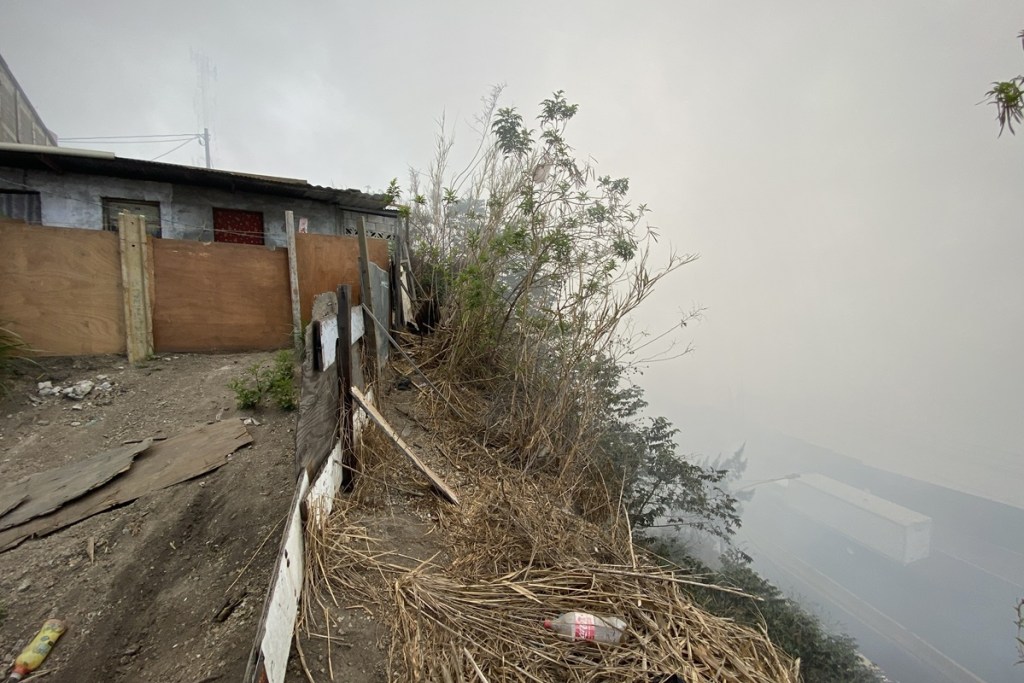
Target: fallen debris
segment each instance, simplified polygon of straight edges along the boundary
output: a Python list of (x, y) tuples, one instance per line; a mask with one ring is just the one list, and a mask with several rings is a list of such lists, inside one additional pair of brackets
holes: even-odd
[(10, 675), (10, 681), (19, 681), (36, 670), (47, 657), (55, 644), (66, 629), (66, 623), (59, 619), (49, 619), (43, 624), (42, 628), (16, 659)]
[[(0, 530), (0, 553), (13, 548), (29, 537), (43, 536), (116, 506), (130, 502), (143, 495), (201, 475), (222, 465), (231, 453), (253, 441), (240, 419), (233, 419), (195, 428), (156, 444), (148, 440), (134, 446), (139, 454), (122, 475), (107, 479), (106, 485), (96, 487), (73, 500), (65, 497), (62, 505), (47, 514), (36, 516), (18, 525)], [(29, 493), (29, 502), (21, 505), (30, 505), (33, 501)]]
[[(82, 380), (66, 387), (55, 385), (50, 381), (37, 382), (37, 389), (39, 397), (62, 397), (73, 400), (80, 401), (95, 391), (99, 393), (109, 393), (113, 388), (113, 384), (106, 375), (98, 375), (95, 383), (91, 380)], [(35, 397), (31, 396), (29, 398), (35, 401)]]
[(452, 504), (459, 505), (458, 497), (436, 473), (418, 457), (380, 413), (372, 405), (358, 388), (352, 387), (352, 397), (366, 413), (382, 430), (412, 463), (422, 473), (429, 479), (431, 484), (438, 493)]
[(0, 517), (0, 531), (23, 524), (34, 518), (50, 512), (100, 486), (128, 470), (136, 456), (150, 446), (151, 440), (145, 440), (140, 443), (121, 447), (100, 453), (84, 460), (62, 467), (30, 475), (0, 490), (0, 501), (15, 496), (20, 492), (26, 501)]

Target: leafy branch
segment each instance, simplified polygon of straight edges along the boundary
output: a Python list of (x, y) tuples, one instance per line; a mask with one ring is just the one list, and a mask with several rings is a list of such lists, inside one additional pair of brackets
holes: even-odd
[[(1004, 81), (993, 82), (991, 89), (986, 93), (986, 99), (982, 102), (994, 105), (997, 109), (997, 119), (1001, 136), (1005, 129), (1012, 134), (1016, 133), (1014, 126), (1024, 121), (1024, 75), (1019, 75)], [(1024, 30), (1017, 35), (1024, 47)]]

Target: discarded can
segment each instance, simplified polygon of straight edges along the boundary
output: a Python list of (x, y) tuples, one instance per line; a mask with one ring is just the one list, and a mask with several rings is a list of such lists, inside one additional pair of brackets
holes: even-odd
[(544, 619), (544, 627), (570, 639), (580, 641), (588, 641), (613, 644), (620, 642), (628, 625), (622, 620), (615, 617), (600, 617), (584, 612), (567, 612), (554, 620)]
[(28, 674), (34, 671), (41, 665), (48, 655), (56, 642), (66, 629), (66, 623), (59, 619), (49, 619), (43, 625), (41, 629), (29, 644), (15, 660), (14, 667), (10, 675), (9, 681), (19, 681)]

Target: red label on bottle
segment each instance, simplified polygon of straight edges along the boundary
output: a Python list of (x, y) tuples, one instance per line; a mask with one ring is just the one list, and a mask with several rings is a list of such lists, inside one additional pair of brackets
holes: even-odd
[(577, 616), (575, 624), (575, 639), (591, 641), (595, 639), (596, 634), (596, 630), (593, 616), (582, 614)]

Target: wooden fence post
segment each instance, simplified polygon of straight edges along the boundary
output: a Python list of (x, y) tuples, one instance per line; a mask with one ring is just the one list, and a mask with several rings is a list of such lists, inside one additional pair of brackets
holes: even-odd
[(354, 382), (352, 363), (352, 340), (351, 317), (352, 313), (351, 296), (351, 285), (344, 284), (337, 288), (338, 311), (337, 316), (338, 334), (336, 358), (339, 386), (339, 426), (343, 468), (342, 485), (346, 487), (351, 485), (357, 466), (355, 458), (354, 427), (354, 409), (351, 389)]
[(301, 310), (299, 286), (295, 227), (293, 211), (289, 210), (285, 212), (285, 223), (287, 242), (293, 329), (293, 345), (297, 360), (301, 358), (303, 351)]
[(372, 284), (370, 275), (368, 247), (365, 226), (365, 219), (360, 215), (357, 226), (360, 254), (360, 291), (361, 303), (365, 308), (365, 334), (367, 334), (367, 347), (373, 350), (370, 363), (374, 377), (376, 377), (379, 364), (377, 356), (377, 342), (378, 334), (373, 319), (377, 310), (374, 304), (372, 290)]
[(118, 226), (124, 310), (126, 349), (129, 362), (136, 363), (144, 360), (153, 354), (152, 317), (148, 271), (148, 234), (146, 230), (144, 217), (123, 212), (118, 215)]

